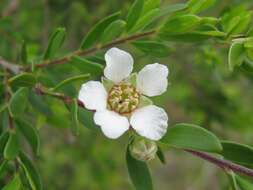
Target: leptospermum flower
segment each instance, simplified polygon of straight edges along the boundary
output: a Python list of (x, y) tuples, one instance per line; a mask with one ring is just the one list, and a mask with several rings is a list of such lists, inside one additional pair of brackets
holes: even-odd
[(137, 74), (135, 73), (130, 75), (133, 69), (134, 60), (130, 54), (117, 48), (112, 48), (105, 53), (106, 66), (104, 72), (105, 77), (102, 77), (102, 82), (96, 81), (90, 81), (82, 85), (79, 94), (79, 100), (82, 101), (86, 108), (90, 110), (95, 110), (94, 121), (97, 125), (101, 127), (103, 134), (109, 138), (115, 139), (119, 137), (132, 127), (140, 136), (153, 140), (159, 140), (166, 132), (168, 124), (168, 117), (165, 111), (161, 108), (152, 104), (151, 100), (146, 98), (160, 95), (166, 91), (168, 84), (167, 78), (169, 73), (168, 68), (164, 65), (156, 63), (147, 65)]

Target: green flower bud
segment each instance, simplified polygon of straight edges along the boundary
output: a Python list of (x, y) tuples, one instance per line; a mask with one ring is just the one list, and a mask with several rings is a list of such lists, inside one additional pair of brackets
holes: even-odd
[(132, 156), (133, 157), (138, 160), (146, 162), (147, 161), (149, 161), (155, 158), (157, 150), (158, 150), (157, 146), (155, 142), (147, 139), (141, 138), (135, 138), (131, 144), (130, 147), (130, 152)]

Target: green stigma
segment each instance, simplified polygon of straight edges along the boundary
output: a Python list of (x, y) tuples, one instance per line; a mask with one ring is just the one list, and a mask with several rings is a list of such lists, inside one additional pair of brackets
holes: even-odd
[(139, 102), (140, 98), (140, 94), (137, 92), (135, 87), (129, 83), (120, 83), (122, 84), (114, 85), (109, 92), (108, 101), (107, 99), (108, 105), (110, 110), (112, 110), (121, 114), (126, 114), (130, 113), (138, 107)]

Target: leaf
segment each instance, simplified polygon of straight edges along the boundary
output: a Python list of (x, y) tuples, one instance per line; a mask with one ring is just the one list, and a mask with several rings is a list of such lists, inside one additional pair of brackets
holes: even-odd
[(93, 130), (98, 130), (99, 128), (94, 122), (93, 117), (94, 113), (91, 111), (81, 108), (79, 108), (78, 111), (78, 119), (82, 125), (83, 124), (86, 128)]
[(188, 7), (190, 11), (190, 13), (198, 13), (203, 11), (214, 5), (216, 2), (216, 0), (190, 0), (188, 3)]
[(226, 171), (227, 174), (232, 188), (232, 190), (239, 190), (238, 187), (236, 179), (236, 176), (234, 172), (232, 171)]
[(28, 61), (27, 50), (26, 42), (24, 41), (22, 42), (21, 53), (21, 60), (23, 64), (27, 64)]
[(9, 109), (13, 117), (17, 117), (24, 113), (25, 110), (27, 106), (28, 100), (28, 89), (24, 87), (20, 88), (12, 95), (12, 96), (10, 100)]
[(143, 13), (143, 15), (154, 9), (159, 8), (161, 3), (161, 0), (149, 0), (145, 1), (145, 2), (142, 13)]
[(19, 74), (9, 79), (8, 82), (11, 86), (16, 87), (33, 87), (36, 83), (36, 79), (34, 75), (29, 73), (22, 73), (20, 74)]
[(244, 54), (244, 50), (243, 43), (239, 41), (240, 42), (233, 42), (231, 46), (230, 47), (228, 57), (228, 59), (229, 68), (232, 72), (234, 69), (234, 67), (239, 66), (243, 63)]
[(129, 12), (127, 16), (127, 23), (126, 27), (127, 31), (130, 31), (137, 22), (141, 15), (143, 8), (144, 4), (144, 0), (135, 0), (135, 1), (129, 10)]
[(0, 113), (6, 110), (7, 107), (8, 109), (8, 103), (3, 103), (5, 104), (0, 105)]
[(10, 181), (7, 185), (6, 184), (2, 190), (20, 190), (21, 186), (21, 181), (19, 175), (16, 174), (12, 180), (13, 181)]
[(40, 140), (39, 136), (38, 131), (35, 127), (32, 127), (30, 123), (26, 122), (27, 121), (20, 119), (18, 119), (15, 121), (18, 127), (18, 128), (24, 136), (32, 148), (33, 152), (37, 155), (39, 155), (40, 145)]
[(162, 150), (160, 147), (158, 147), (157, 156), (161, 162), (161, 163), (166, 164), (166, 159)]
[(62, 81), (55, 86), (52, 90), (53, 91), (55, 91), (65, 86), (66, 85), (68, 85), (70, 83), (81, 80), (84, 81), (90, 77), (90, 74), (81, 74), (83, 75), (79, 75), (71, 77), (70, 77)]
[(15, 158), (19, 153), (19, 144), (17, 136), (17, 134), (13, 132), (10, 132), (8, 140), (4, 149), (4, 158), (8, 160), (11, 160)]
[(159, 17), (166, 16), (166, 15), (180, 11), (182, 11), (188, 8), (188, 5), (185, 3), (178, 3), (180, 4), (175, 4), (166, 6), (161, 8), (160, 14)]
[(224, 157), (226, 159), (241, 165), (248, 166), (253, 166), (253, 148), (249, 146), (233, 142), (229, 141), (222, 141), (222, 143), (223, 149), (221, 153)]
[(135, 47), (139, 49), (145, 53), (146, 53), (153, 56), (160, 57), (165, 57), (169, 55), (172, 52), (173, 48), (161, 42), (151, 41), (136, 41), (132, 43)]
[(222, 151), (222, 146), (219, 140), (215, 135), (203, 128), (196, 125), (184, 123), (179, 123), (172, 127), (168, 128), (166, 135), (161, 139), (161, 142), (167, 145), (179, 148), (186, 149), (190, 149), (208, 152), (219, 153)]
[(76, 99), (75, 99), (73, 103), (72, 103), (70, 107), (71, 117), (71, 126), (72, 132), (76, 135), (80, 134), (79, 133), (79, 128), (78, 113), (78, 103)]
[(253, 190), (253, 183), (244, 178), (241, 177), (237, 175), (236, 176), (237, 183), (240, 188), (240, 190)]
[(57, 51), (59, 50), (63, 43), (65, 39), (66, 33), (66, 32), (65, 28), (57, 28), (56, 30), (51, 36), (49, 41), (48, 46), (45, 52), (44, 56), (44, 60), (50, 59), (54, 57)]
[(83, 40), (81, 44), (81, 49), (85, 49), (89, 48), (97, 42), (100, 38), (104, 31), (108, 26), (108, 25), (119, 18), (120, 12), (117, 12), (113, 14), (106, 17), (100, 21), (91, 29)]
[(100, 64), (90, 61), (86, 59), (84, 59), (78, 56), (73, 56), (71, 60), (71, 61), (73, 64), (73, 66), (75, 66), (83, 73), (89, 73), (93, 75), (99, 76), (103, 73), (103, 69), (104, 67)]
[(6, 144), (9, 138), (9, 132), (7, 131), (5, 131), (1, 134), (0, 139), (0, 154), (3, 154)]
[(0, 178), (2, 178), (2, 176), (5, 172), (7, 168), (8, 162), (8, 160), (3, 160), (0, 165)]
[(21, 165), (24, 170), (26, 177), (29, 182), (30, 186), (31, 186), (32, 190), (42, 190), (42, 184), (40, 176), (33, 164), (27, 156), (22, 152), (20, 152), (19, 157), (19, 161)]
[(109, 25), (108, 26), (104, 31), (101, 37), (101, 42), (104, 44), (118, 37), (122, 34), (125, 29), (126, 25), (126, 22), (122, 20), (117, 20), (113, 22)]
[(142, 17), (141, 17), (135, 25), (129, 32), (132, 33), (139, 31), (143, 29), (151, 23), (152, 23), (155, 18), (159, 15), (160, 11), (158, 8), (156, 9), (155, 9), (147, 13)]
[(130, 178), (132, 181), (133, 185), (134, 185), (136, 190), (151, 190), (153, 189), (152, 180), (147, 164), (145, 162), (139, 161), (133, 158), (131, 155), (128, 146), (126, 153), (126, 158), (127, 166)]
[(192, 31), (192, 30), (200, 24), (201, 20), (201, 18), (195, 15), (190, 15), (190, 14), (188, 15), (178, 15), (174, 17), (169, 18), (165, 24), (162, 27), (159, 32), (160, 37), (165, 39), (169, 36), (171, 35), (180, 34)]

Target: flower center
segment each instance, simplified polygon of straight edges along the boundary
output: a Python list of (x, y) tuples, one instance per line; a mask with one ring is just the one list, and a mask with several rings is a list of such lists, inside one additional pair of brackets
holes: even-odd
[(117, 112), (121, 114), (127, 114), (131, 112), (136, 109), (139, 103), (139, 100), (140, 96), (135, 87), (132, 85), (128, 83), (120, 83), (122, 84), (114, 85), (110, 90), (107, 102), (110, 109)]

